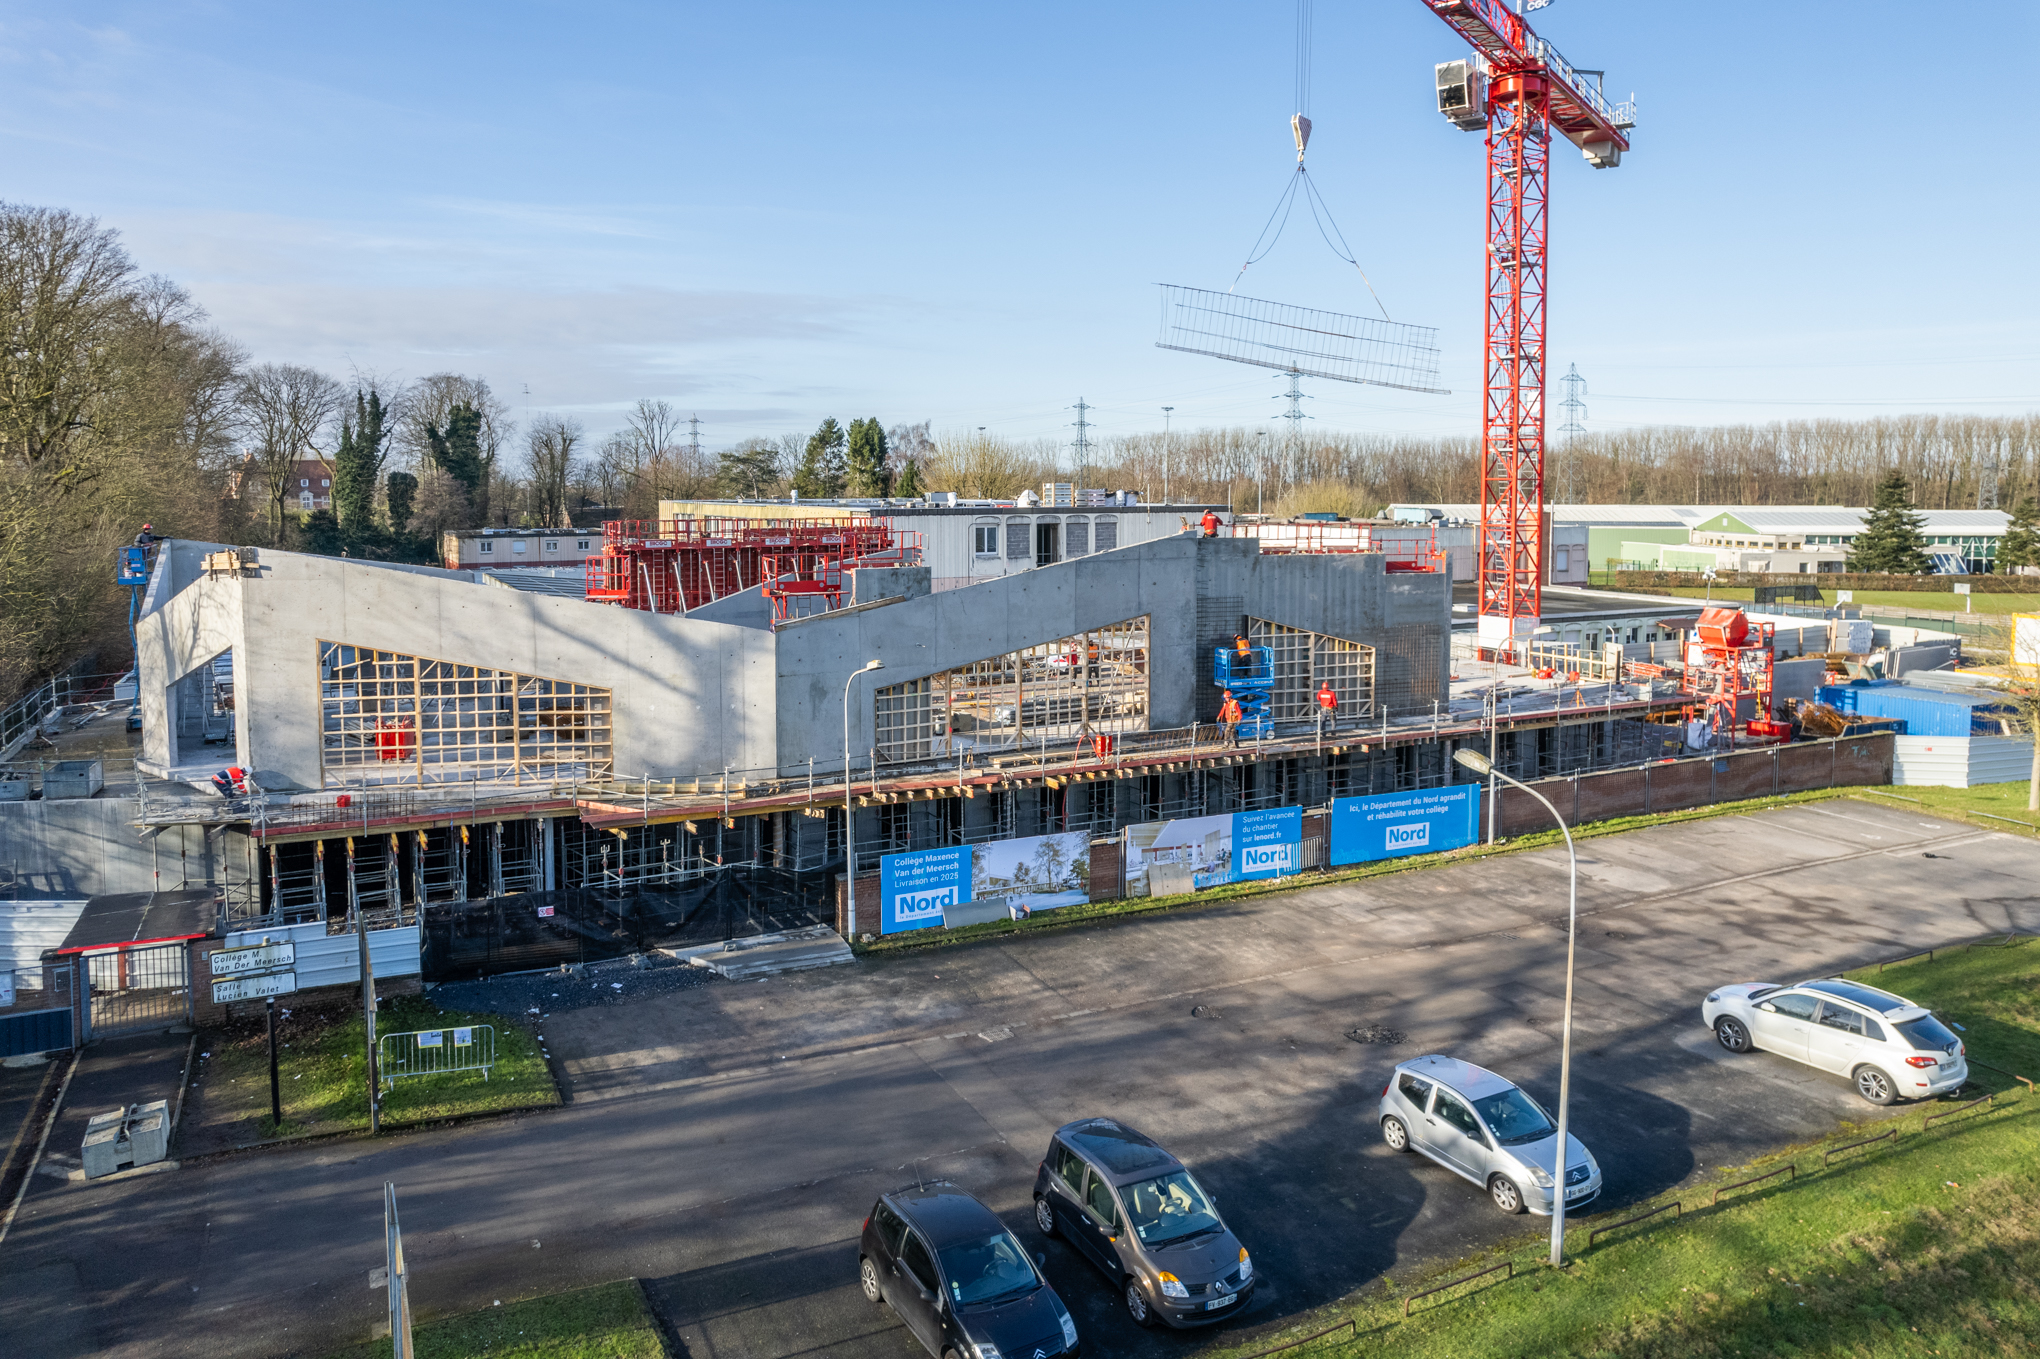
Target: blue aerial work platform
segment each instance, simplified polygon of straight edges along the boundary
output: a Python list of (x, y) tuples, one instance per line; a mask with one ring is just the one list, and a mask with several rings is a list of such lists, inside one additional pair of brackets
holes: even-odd
[(1249, 646), (1243, 655), (1235, 645), (1214, 649), (1214, 685), (1231, 691), (1241, 710), (1240, 737), (1248, 739), (1261, 739), (1273, 733), (1268, 709), (1274, 681), (1274, 658), (1272, 649), (1266, 646)]

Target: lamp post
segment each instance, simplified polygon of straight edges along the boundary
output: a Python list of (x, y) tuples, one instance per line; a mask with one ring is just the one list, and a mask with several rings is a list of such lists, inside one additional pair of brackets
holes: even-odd
[(846, 678), (843, 706), (845, 800), (844, 839), (846, 854), (845, 942), (854, 941), (856, 934), (856, 916), (855, 889), (856, 857), (854, 843), (854, 817), (850, 735), (850, 715), (849, 700), (851, 686), (859, 675), (885, 668), (882, 660), (872, 659)]
[(1557, 1143), (1553, 1171), (1553, 1207), (1549, 1262), (1554, 1268), (1563, 1266), (1566, 1175), (1568, 1156), (1570, 1049), (1572, 1029), (1577, 916), (1577, 859), (1569, 829), (1552, 804), (1534, 789), (1498, 770), (1490, 759), (1473, 750), (1461, 748), (1455, 752), (1453, 760), (1477, 774), (1494, 778), (1529, 793), (1552, 814), (1565, 839), (1569, 861), (1568, 941), (1561, 1052), (1561, 1075), (1557, 1127)]

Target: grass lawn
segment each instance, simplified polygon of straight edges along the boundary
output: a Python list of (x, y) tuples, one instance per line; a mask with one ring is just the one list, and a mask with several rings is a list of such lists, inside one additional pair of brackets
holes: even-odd
[[(660, 1359), (666, 1353), (654, 1319), (637, 1281), (629, 1280), (515, 1302), (428, 1322), (416, 1319), (418, 1292), (424, 1281), (414, 1273), (412, 1286), (415, 1359), (469, 1359), (480, 1356), (502, 1359), (547, 1356), (551, 1359)], [(330, 1359), (387, 1359), (392, 1347), (386, 1339), (347, 1348)]]
[[(1543, 1266), (1542, 1241), (1534, 1240), (1436, 1272), (1375, 1285), (1288, 1328), (1300, 1336), (1350, 1316), (1359, 1340), (1332, 1337), (1293, 1354), (1393, 1353), (1400, 1359), (1541, 1359), (1561, 1355), (1613, 1359), (1755, 1359), (1759, 1356), (1832, 1356), (1865, 1359), (2031, 1355), (2040, 1332), (2040, 1102), (2009, 1078), (1979, 1070), (1979, 1082), (1998, 1102), (1923, 1130), (1924, 1118), (1957, 1103), (1901, 1106), (1901, 1113), (1673, 1191), (1688, 1211), (1620, 1230), (1588, 1247), (1588, 1229), (1627, 1214), (1603, 1213), (1568, 1232), (1572, 1266), (1560, 1275)], [(2029, 938), (2008, 949), (1973, 948), (1864, 975), (1964, 1025), (1972, 1058), (2040, 1076), (2040, 942)], [(1517, 1272), (1416, 1302), (1411, 1320), (1401, 1318), (1404, 1296), (1506, 1259)], [(1778, 1168), (1794, 1163), (1799, 1176), (1742, 1190), (1709, 1207), (1709, 1188)], [(1896, 1126), (1899, 1140), (1847, 1152), (1823, 1169), (1820, 1151)], [(1236, 1354), (1277, 1342), (1280, 1336), (1233, 1348)]]
[[(242, 1116), (253, 1134), (265, 1137), (297, 1137), (366, 1128), (368, 1120), (362, 1019), (358, 1012), (343, 1018), (328, 1014), (295, 1015), (279, 1024), (279, 1072), (284, 1120), (280, 1128), (270, 1126), (266, 1031), (259, 1027), (208, 1036), (204, 1046), (211, 1056), (201, 1067), (209, 1121)], [(382, 1107), (384, 1127), (557, 1103), (559, 1092), (532, 1032), (504, 1015), (443, 1011), (426, 997), (385, 998), (378, 1013), (378, 1034), (457, 1026), (494, 1025), (497, 1063), (486, 1079), (479, 1071), (400, 1080), (385, 1091)]]
[[(1902, 608), (1937, 613), (1964, 613), (1964, 598), (1949, 591), (1881, 591), (1853, 590), (1852, 604)], [(1969, 597), (1970, 611), (1976, 614), (2004, 614), (2040, 612), (2040, 593), (2004, 594), (1979, 592)], [(1705, 587), (1648, 587), (1644, 593), (1700, 598), (1709, 595)], [(1714, 599), (1753, 602), (1754, 590), (1750, 587), (1717, 588), (1711, 592)], [(1829, 605), (1835, 604), (1835, 590), (1822, 586)]]
[(1878, 790), (1851, 789), (1849, 795), (1886, 806), (1917, 805), (1922, 812), (1971, 820), (1979, 827), (2018, 833), (2010, 822), (2040, 829), (2040, 813), (2027, 810), (2030, 786), (2027, 780), (1959, 788), (1911, 785)]

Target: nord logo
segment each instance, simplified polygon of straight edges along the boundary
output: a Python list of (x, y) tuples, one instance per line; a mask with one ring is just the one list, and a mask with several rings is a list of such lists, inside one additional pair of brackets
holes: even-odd
[(1397, 825), (1391, 825), (1386, 828), (1386, 844), (1389, 849), (1428, 846), (1430, 823), (1427, 821)]
[(952, 886), (935, 892), (897, 894), (894, 899), (894, 911), (896, 918), (905, 919), (943, 914), (947, 906), (956, 904), (956, 889)]
[(1242, 849), (1242, 867), (1247, 870), (1288, 867), (1291, 862), (1292, 846), (1285, 844), (1268, 846), (1246, 847)]

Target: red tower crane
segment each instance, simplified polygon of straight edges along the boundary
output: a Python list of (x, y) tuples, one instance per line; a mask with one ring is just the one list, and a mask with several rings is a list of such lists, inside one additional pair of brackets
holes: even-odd
[(1596, 169), (1618, 166), (1634, 121), (1632, 105), (1611, 105), (1602, 92), (1598, 73), (1577, 70), (1531, 29), (1520, 11), (1498, 0), (1424, 0), (1425, 5), (1474, 48), (1473, 59), (1440, 64), (1436, 69), (1439, 110), (1460, 129), (1486, 132), (1487, 164), (1485, 335), (1480, 537), (1478, 553), (1479, 639), (1484, 655), (1508, 651), (1535, 632), (1541, 616), (1541, 570), (1546, 539), (1544, 485), (1549, 144), (1553, 128), (1577, 145)]

